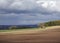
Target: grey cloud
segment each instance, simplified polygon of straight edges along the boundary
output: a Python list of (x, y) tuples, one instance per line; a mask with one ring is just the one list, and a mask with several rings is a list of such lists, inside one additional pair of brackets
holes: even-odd
[[(16, 24), (17, 23), (17, 24), (36, 24), (42, 22), (50, 21), (50, 20), (59, 20), (60, 19), (60, 6), (59, 3), (60, 3), (60, 1), (56, 1), (57, 3), (56, 3), (56, 6), (52, 8), (52, 7), (50, 7), (51, 5), (48, 6), (47, 8), (45, 5), (44, 6), (42, 6), (42, 4), (47, 3), (48, 4), (46, 1), (43, 0), (0, 0), (0, 24)], [(45, 2), (37, 3), (37, 1), (44, 1)], [(45, 7), (44, 6), (45, 6)], [(46, 8), (45, 7), (46, 7)], [(11, 22), (10, 22), (11, 21)]]
[(0, 21), (1, 19), (0, 24), (16, 24), (16, 23), (21, 25), (22, 24), (36, 24), (41, 22), (45, 22), (53, 20), (59, 20), (60, 18), (58, 13), (58, 15), (56, 14), (48, 15), (36, 14), (6, 14), (4, 15), (0, 14)]
[[(35, 2), (38, 0), (0, 0), (0, 12), (1, 14), (8, 13), (6, 14), (13, 13), (18, 13), (16, 14), (23, 13), (40, 13), (45, 15), (48, 14), (46, 15), (51, 14), (56, 12), (48, 9), (50, 8), (45, 8), (41, 6), (42, 5)], [(58, 5), (59, 5), (59, 4), (58, 3)]]

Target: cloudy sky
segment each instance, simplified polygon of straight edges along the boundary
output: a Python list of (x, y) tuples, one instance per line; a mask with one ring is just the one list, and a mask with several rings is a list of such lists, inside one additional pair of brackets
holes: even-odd
[(60, 20), (60, 1), (58, 0), (0, 0), (0, 25), (24, 25), (31, 24), (35, 24), (48, 21), (55, 20)]

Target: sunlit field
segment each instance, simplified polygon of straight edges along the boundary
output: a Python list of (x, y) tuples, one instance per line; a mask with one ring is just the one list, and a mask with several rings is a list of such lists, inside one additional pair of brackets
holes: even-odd
[(30, 33), (34, 33), (43, 31), (51, 29), (60, 28), (60, 26), (49, 26), (51, 27), (39, 28), (30, 28), (24, 29), (20, 29), (8, 30), (0, 30), (0, 33), (4, 34), (8, 33), (15, 34), (21, 34)]
[(39, 31), (46, 30), (42, 28), (29, 28), (27, 29), (21, 29), (9, 30), (0, 30), (0, 33), (5, 33), (3, 34), (7, 33), (16, 34), (20, 34), (31, 33), (35, 33)]
[(29, 29), (25, 29), (11, 30), (0, 30), (0, 43), (60, 43), (59, 39), (60, 41), (60, 26), (49, 26), (51, 27), (41, 28), (35, 28)]

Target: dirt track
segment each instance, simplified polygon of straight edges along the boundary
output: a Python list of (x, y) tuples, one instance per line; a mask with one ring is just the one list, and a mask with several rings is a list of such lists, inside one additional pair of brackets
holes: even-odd
[(55, 28), (57, 29), (51, 29), (40, 32), (33, 33), (29, 34), (12, 34), (0, 35), (0, 43), (60, 43), (60, 28)]

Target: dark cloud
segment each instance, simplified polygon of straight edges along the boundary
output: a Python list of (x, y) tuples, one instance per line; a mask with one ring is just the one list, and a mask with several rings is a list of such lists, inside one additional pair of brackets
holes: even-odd
[[(55, 1), (43, 1), (45, 0), (41, 1), (43, 0), (0, 0), (0, 24), (36, 24), (40, 22), (44, 22), (52, 20), (59, 20), (60, 18), (60, 8), (59, 10), (60, 6), (59, 3), (60, 2), (56, 1), (56, 4)], [(53, 4), (55, 4), (54, 8), (53, 6), (52, 8), (51, 2), (53, 2)]]

